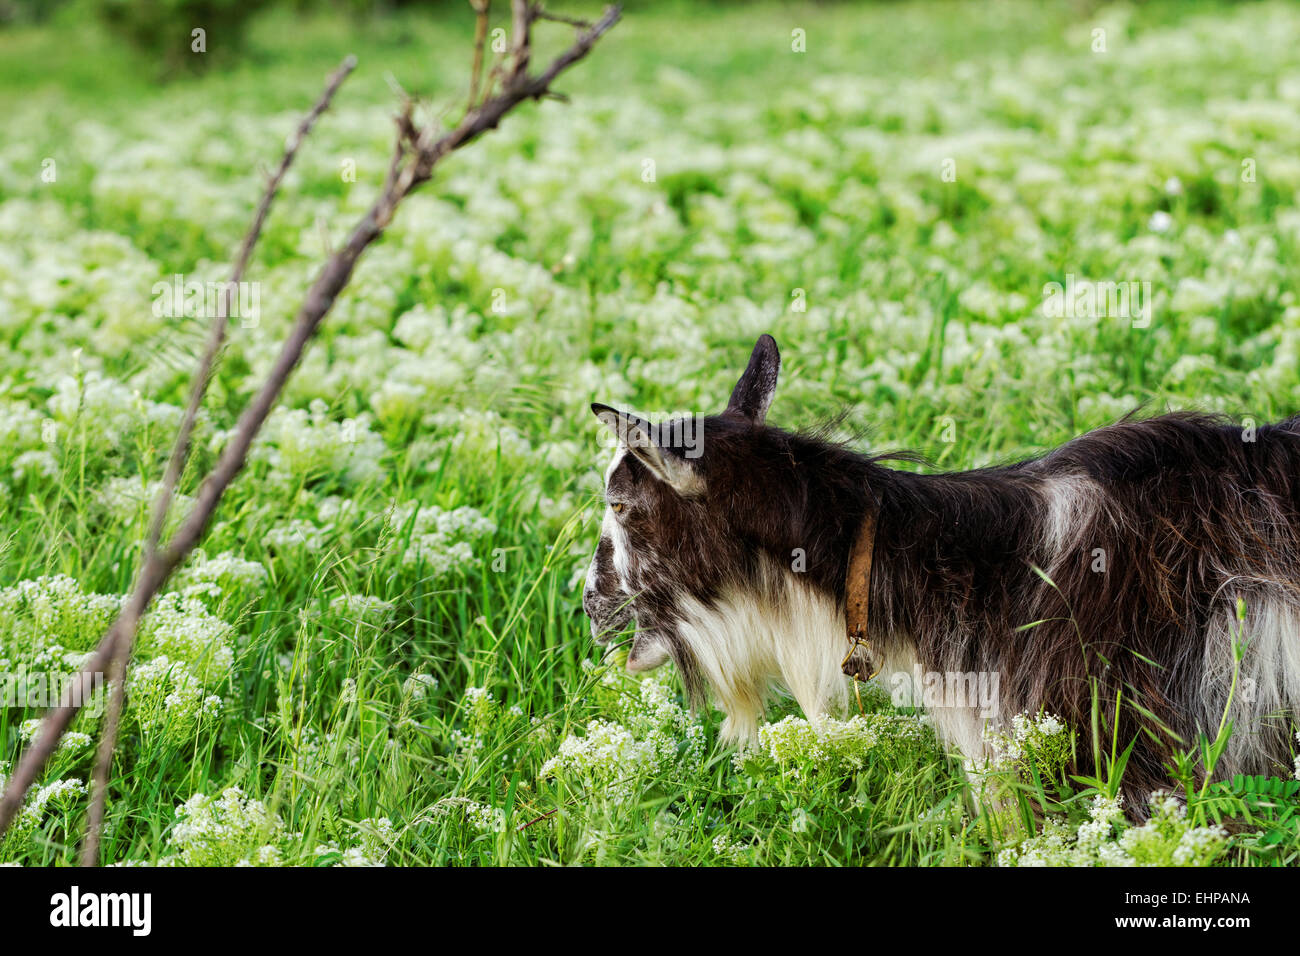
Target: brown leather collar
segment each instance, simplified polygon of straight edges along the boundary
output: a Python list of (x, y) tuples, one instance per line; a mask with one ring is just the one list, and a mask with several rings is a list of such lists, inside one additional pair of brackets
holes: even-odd
[(874, 502), (869, 504), (849, 557), (846, 581), (846, 616), (847, 636), (850, 646), (841, 664), (842, 672), (859, 680), (866, 681), (877, 675), (881, 665), (874, 663), (868, 639), (868, 611), (871, 574), (879, 508)]

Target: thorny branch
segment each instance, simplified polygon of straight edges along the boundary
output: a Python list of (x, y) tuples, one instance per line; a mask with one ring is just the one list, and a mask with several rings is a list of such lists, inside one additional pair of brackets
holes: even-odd
[[(402, 200), (430, 178), (440, 160), (498, 126), (504, 116), (524, 101), (550, 95), (550, 85), (566, 70), (588, 54), (596, 42), (620, 20), (621, 10), (610, 6), (596, 23), (581, 25), (573, 43), (538, 75), (529, 75), (532, 25), (547, 17), (536, 2), (512, 0), (512, 44), (508, 67), (501, 73), (501, 90), (492, 96), (493, 76), (481, 104), (473, 104), (457, 126), (439, 137), (432, 127), (416, 128), (409, 100), (402, 106), (392, 161), (379, 197), (354, 227), (343, 247), (329, 257), (310, 287), (269, 374), (243, 412), (227, 445), (197, 491), (195, 504), (163, 547), (158, 543), (186, 457), (195, 418), (226, 331), (225, 317), (217, 317), (192, 385), (190, 399), (154, 511), (141, 570), (119, 614), (81, 670), (66, 687), (59, 706), (49, 709), (35, 738), (13, 772), (0, 799), (0, 837), (9, 827), (24, 799), (84, 701), (109, 668), (120, 715), (120, 688), (125, 682), (125, 666), (138, 625), (153, 598), (201, 538), (226, 489), (244, 465), (248, 451), (308, 343), (348, 281), (362, 253), (382, 234)], [(299, 145), (353, 65), (350, 57), (330, 79), (325, 93), (287, 147), (279, 169), (269, 183), (232, 274), (242, 275), (277, 187)], [(83, 865), (97, 863), (103, 804), (117, 718), (111, 730), (107, 725), (96, 768), (95, 802), (82, 856)], [(226, 290), (224, 313), (228, 314), (233, 283)]]

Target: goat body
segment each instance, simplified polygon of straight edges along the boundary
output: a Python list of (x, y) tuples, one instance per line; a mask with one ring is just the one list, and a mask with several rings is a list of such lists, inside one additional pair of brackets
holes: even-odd
[[(1131, 806), (1168, 781), (1170, 754), (1216, 732), (1226, 712), (1234, 727), (1217, 773), (1289, 773), (1289, 743), (1300, 709), (1300, 418), (1247, 429), (1213, 416), (1185, 413), (1122, 422), (1090, 432), (1041, 457), (1010, 465), (948, 474), (915, 474), (814, 435), (793, 433), (765, 424), (780, 365), (774, 340), (763, 336), (724, 413), (702, 419), (702, 446), (689, 458), (645, 421), (604, 406), (592, 407), (621, 440), (606, 477), (607, 511), (583, 598), (598, 641), (636, 619), (629, 668), (648, 668), (672, 658), (696, 700), (710, 692), (727, 715), (724, 732), (732, 738), (752, 737), (771, 694), (786, 688), (811, 718), (843, 705), (848, 685), (839, 667), (845, 652), (846, 567), (863, 517), (875, 514), (874, 566), (870, 577), (868, 635), (881, 683), (928, 707), (941, 737), (974, 765), (988, 757), (987, 730), (1001, 730), (1015, 713), (1051, 712), (1082, 732), (1096, 724), (1123, 749), (1134, 744), (1123, 782)], [(945, 694), (938, 704), (922, 699), (928, 678), (986, 692)], [(1091, 747), (1084, 745), (1075, 771), (1092, 772)]]

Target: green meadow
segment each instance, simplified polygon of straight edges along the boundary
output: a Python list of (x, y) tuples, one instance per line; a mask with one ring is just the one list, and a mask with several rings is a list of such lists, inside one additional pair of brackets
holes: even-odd
[[(590, 401), (655, 413), (720, 411), (760, 332), (776, 336), (785, 366), (769, 421), (792, 428), (831, 422), (865, 449), (913, 449), (944, 470), (1034, 455), (1136, 409), (1202, 408), (1261, 423), (1300, 411), (1300, 122), (1300, 8), (1285, 4), (912, 3), (632, 4), (621, 24), (558, 85), (571, 101), (528, 104), (443, 166), (367, 254), (296, 372), (201, 545), (161, 595), (139, 634), (109, 795), (102, 861), (138, 865), (1294, 865), (1300, 857), (1300, 779), (1245, 778), (1153, 797), (1148, 824), (1129, 824), (1116, 799), (1122, 766), (1084, 781), (1062, 771), (1070, 748), (1113, 744), (1043, 713), (1022, 715), (997, 745), (1004, 758), (976, 783), (942, 747), (923, 711), (893, 705), (888, 688), (865, 684), (851, 711), (814, 726), (791, 702), (778, 704), (752, 747), (719, 743), (720, 713), (687, 707), (672, 666), (638, 679), (592, 638), (580, 596), (602, 511), (601, 476), (610, 454)], [(420, 97), (431, 122), (465, 99), (473, 21), (467, 5), (441, 4), (355, 18), (338, 11), (277, 6), (253, 21), (245, 51), (218, 69), (158, 81), (156, 63), (68, 7), (43, 24), (0, 28), (0, 673), (72, 675), (127, 594), (208, 320), (166, 303), (175, 288), (223, 280), (284, 142), (344, 54), (359, 63), (291, 167), (246, 278), (257, 288), (231, 326), (182, 485), (182, 512), (271, 363), (314, 272), (374, 199), (389, 164), (398, 87)], [(79, 716), (0, 847), (0, 863), (75, 864), (101, 711)], [(0, 779), (30, 741), (43, 708), (0, 698)], [(1170, 791), (1192, 779), (1203, 755), (1192, 741)], [(568, 43), (568, 27), (541, 24), (543, 54)], [(1056, 309), (1051, 285), (1102, 293)], [(1113, 286), (1131, 293), (1123, 310), (1106, 299)]]

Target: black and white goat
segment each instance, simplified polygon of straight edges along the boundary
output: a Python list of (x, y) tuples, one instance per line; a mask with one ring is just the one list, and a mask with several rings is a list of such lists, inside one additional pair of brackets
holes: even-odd
[[(1289, 744), (1300, 710), (1300, 417), (1249, 430), (1207, 415), (1180, 413), (1099, 428), (1038, 458), (1000, 467), (931, 475), (896, 470), (840, 444), (764, 424), (781, 364), (774, 339), (763, 335), (722, 414), (656, 425), (600, 404), (591, 407), (620, 440), (605, 477), (606, 512), (583, 596), (595, 639), (601, 643), (636, 622), (627, 667), (642, 671), (673, 659), (695, 701), (710, 692), (727, 717), (723, 734), (732, 739), (751, 738), (773, 693), (788, 689), (810, 719), (844, 706), (855, 654), (891, 686), (925, 675), (995, 675), (998, 696), (991, 711), (972, 699), (930, 710), (941, 738), (976, 766), (988, 756), (985, 729), (1001, 729), (1016, 713), (1050, 711), (1086, 734), (1099, 705), (1100, 727), (1117, 731), (1120, 749), (1135, 741), (1123, 783), (1131, 804), (1169, 782), (1168, 755), (1216, 732), (1231, 696), (1232, 738), (1218, 768), (1223, 773), (1290, 773)], [(860, 586), (865, 640), (846, 638), (846, 607)], [(849, 567), (868, 537), (866, 579), (855, 585)], [(1091, 771), (1091, 746), (1083, 745), (1078, 770)], [(1245, 655), (1234, 667), (1234, 640), (1245, 639)], [(1237, 599), (1247, 607), (1244, 628), (1237, 625)]]

